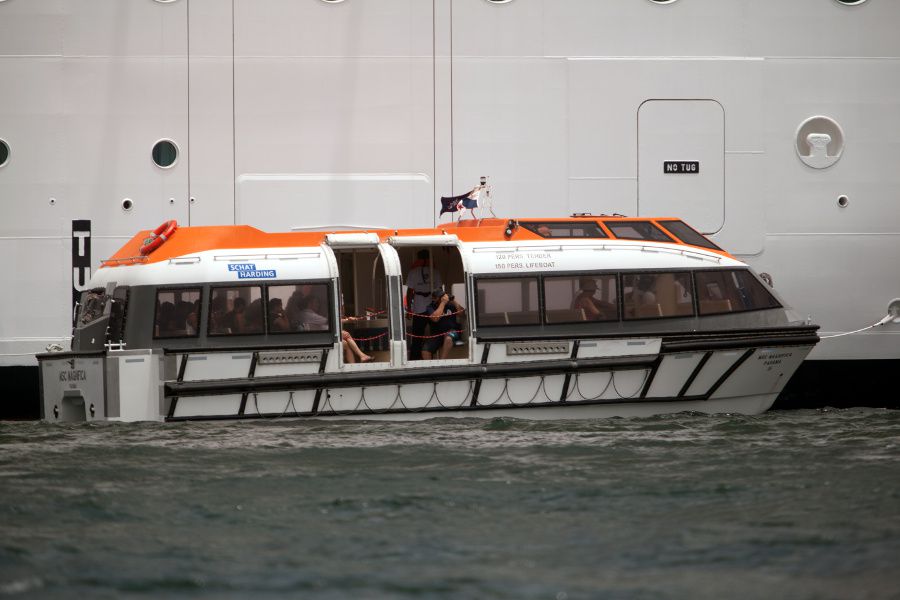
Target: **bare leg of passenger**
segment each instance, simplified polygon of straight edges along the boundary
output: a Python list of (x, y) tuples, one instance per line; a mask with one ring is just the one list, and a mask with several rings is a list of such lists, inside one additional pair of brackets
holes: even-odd
[(342, 331), (342, 336), (344, 348), (345, 361), (353, 363), (358, 362), (370, 362), (374, 358), (361, 351), (355, 341), (349, 333), (345, 331)]
[(432, 358), (432, 353), (426, 350), (421, 350), (421, 355), (423, 360), (431, 360)]
[(452, 339), (449, 335), (443, 337), (442, 345), (439, 351), (439, 358), (444, 359), (448, 358), (450, 350), (452, 349), (453, 343)]

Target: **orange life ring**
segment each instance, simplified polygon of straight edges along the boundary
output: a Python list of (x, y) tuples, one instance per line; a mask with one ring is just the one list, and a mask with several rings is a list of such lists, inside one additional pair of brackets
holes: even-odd
[(178, 226), (177, 221), (173, 219), (163, 223), (153, 231), (150, 237), (146, 238), (140, 248), (140, 255), (148, 255), (158, 248), (174, 234)]

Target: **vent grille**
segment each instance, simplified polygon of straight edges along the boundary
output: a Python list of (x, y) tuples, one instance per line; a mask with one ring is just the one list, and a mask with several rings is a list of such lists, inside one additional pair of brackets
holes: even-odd
[(282, 351), (260, 352), (258, 356), (258, 365), (283, 364), (316, 363), (321, 360), (322, 354), (322, 350), (295, 350), (293, 351)]
[(557, 354), (570, 354), (570, 342), (518, 342), (516, 343), (508, 343), (506, 346), (506, 353), (508, 356), (519, 355)]

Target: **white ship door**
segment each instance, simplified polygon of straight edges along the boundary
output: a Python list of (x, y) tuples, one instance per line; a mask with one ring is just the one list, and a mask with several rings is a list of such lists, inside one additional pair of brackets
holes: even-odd
[(715, 100), (648, 100), (641, 105), (638, 114), (638, 211), (640, 216), (671, 216), (681, 218), (695, 228), (706, 234), (716, 233), (724, 224), (724, 108)]

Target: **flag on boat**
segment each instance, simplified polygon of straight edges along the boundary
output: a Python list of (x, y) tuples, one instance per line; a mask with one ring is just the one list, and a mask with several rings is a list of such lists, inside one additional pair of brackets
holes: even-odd
[(440, 216), (446, 212), (457, 212), (477, 208), (482, 186), (478, 186), (468, 192), (461, 195), (449, 197), (441, 197), (441, 207)]

